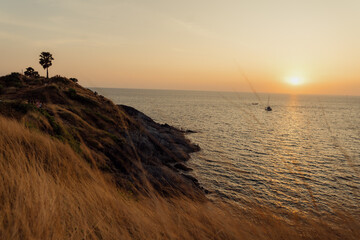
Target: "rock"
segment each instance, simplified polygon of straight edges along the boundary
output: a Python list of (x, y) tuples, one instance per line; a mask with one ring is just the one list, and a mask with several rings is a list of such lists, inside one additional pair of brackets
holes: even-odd
[(182, 163), (177, 163), (173, 166), (176, 168), (184, 171), (190, 171), (194, 169), (188, 167)]
[(198, 180), (194, 177), (190, 175), (186, 174), (182, 174), (184, 173), (180, 174), (187, 179), (191, 181), (197, 186), (199, 187), (200, 186)]
[(189, 130), (185, 130), (184, 133), (189, 134), (193, 133), (197, 133), (197, 131)]

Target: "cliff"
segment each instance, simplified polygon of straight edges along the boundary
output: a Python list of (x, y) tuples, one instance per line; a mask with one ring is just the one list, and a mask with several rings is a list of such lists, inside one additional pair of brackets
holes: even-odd
[(60, 140), (68, 145), (85, 161), (92, 167), (99, 169), (121, 188), (141, 193), (147, 193), (150, 188), (154, 188), (163, 195), (176, 195), (183, 194), (193, 197), (203, 197), (202, 191), (195, 179), (183, 173), (187, 168), (182, 164), (190, 158), (190, 153), (198, 151), (199, 147), (186, 139), (183, 132), (166, 124), (160, 125), (144, 114), (131, 107), (120, 105), (116, 105), (110, 100), (92, 91), (81, 86), (77, 83), (64, 77), (56, 76), (49, 79), (40, 77), (34, 78), (14, 73), (0, 78), (0, 114), (8, 118), (16, 119), (32, 131), (40, 132)]

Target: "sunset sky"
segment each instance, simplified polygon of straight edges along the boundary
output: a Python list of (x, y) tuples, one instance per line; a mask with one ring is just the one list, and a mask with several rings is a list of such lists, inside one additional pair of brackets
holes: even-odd
[(266, 0), (185, 0), (179, 1), (163, 0), (0, 0), (0, 75), (21, 71), (30, 65), (45, 76), (45, 72), (38, 63), (38, 57), (41, 51), (50, 51), (56, 59), (49, 71), (50, 75), (58, 74), (69, 77), (76, 77), (83, 86), (93, 87), (208, 90), (221, 91), (252, 91), (244, 77), (244, 73), (258, 92), (313, 94), (329, 94), (360, 95), (360, 0), (354, 0), (274, 0), (270, 1)]

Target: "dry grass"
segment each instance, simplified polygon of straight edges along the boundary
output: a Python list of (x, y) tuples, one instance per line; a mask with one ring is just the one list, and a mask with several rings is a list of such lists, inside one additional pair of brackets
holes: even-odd
[(349, 217), (339, 217), (335, 227), (321, 220), (292, 214), (287, 220), (280, 219), (268, 209), (257, 207), (250, 207), (245, 210), (230, 204), (210, 202), (197, 202), (184, 198), (163, 198), (156, 195), (145, 197), (137, 197), (116, 187), (104, 173), (92, 168), (67, 145), (36, 132), (31, 132), (15, 121), (0, 118), (0, 239), (360, 239), (360, 223)]

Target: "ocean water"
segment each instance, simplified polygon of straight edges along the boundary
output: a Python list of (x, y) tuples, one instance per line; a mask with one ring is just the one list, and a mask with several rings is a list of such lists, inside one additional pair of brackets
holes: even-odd
[[(348, 96), (296, 96), (290, 95), (238, 93), (156, 90), (114, 89), (104, 89), (96, 88), (97, 92), (111, 99), (118, 104), (130, 105), (143, 112), (159, 123), (167, 123), (176, 127), (197, 132), (186, 136), (200, 146), (202, 151), (192, 154), (192, 159), (186, 164), (194, 169), (191, 173), (204, 187), (212, 192), (210, 196), (220, 196), (244, 205), (253, 202), (294, 211), (320, 213), (342, 209), (359, 215), (360, 203), (360, 97)], [(268, 98), (273, 111), (268, 113), (264, 109)]]

